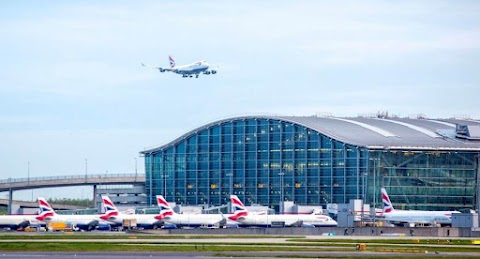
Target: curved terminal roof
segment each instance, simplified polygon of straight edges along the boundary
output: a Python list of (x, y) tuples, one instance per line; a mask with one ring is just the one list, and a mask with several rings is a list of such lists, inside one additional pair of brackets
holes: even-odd
[(201, 127), (185, 134), (179, 138), (161, 147), (141, 152), (145, 154), (162, 150), (171, 146), (204, 129), (217, 125), (238, 120), (255, 119), (268, 119), (281, 121), (300, 125), (309, 128), (338, 141), (351, 145), (373, 149), (421, 150), (439, 150), (480, 151), (480, 141), (467, 138), (458, 137), (456, 130), (458, 125), (467, 125), (479, 128), (480, 122), (471, 120), (447, 119), (422, 119), (400, 118), (377, 118), (355, 117), (344, 118), (332, 117), (304, 116), (246, 116), (226, 119), (214, 122)]

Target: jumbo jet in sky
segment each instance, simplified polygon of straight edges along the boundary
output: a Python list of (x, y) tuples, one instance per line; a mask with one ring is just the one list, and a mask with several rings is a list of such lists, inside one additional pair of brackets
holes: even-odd
[(98, 225), (100, 220), (99, 215), (61, 215), (57, 214), (47, 201), (42, 197), (38, 197), (38, 201), (40, 209), (40, 214), (36, 216), (36, 220), (42, 221), (46, 223), (51, 222), (63, 222), (72, 224), (76, 228), (83, 230), (88, 230), (86, 231), (94, 230)]
[(203, 60), (195, 62), (190, 64), (177, 66), (173, 58), (169, 56), (170, 67), (156, 67), (148, 66), (142, 63), (142, 66), (157, 69), (161, 72), (171, 72), (181, 74), (183, 78), (196, 76), (194, 77), (198, 78), (201, 73), (207, 75), (218, 73), (216, 69), (210, 69), (210, 66), (207, 61)]
[(453, 213), (461, 213), (457, 211), (432, 211), (410, 210), (395, 210), (390, 200), (385, 188), (381, 188), (381, 192), (383, 205), (383, 213), (384, 219), (394, 224), (400, 225), (403, 224), (434, 224), (432, 225), (440, 224), (443, 226), (450, 225), (453, 223), (451, 218)]
[(105, 209), (105, 213), (100, 216), (101, 219), (111, 222), (113, 227), (118, 227), (122, 226), (124, 220), (130, 220), (135, 219), (138, 227), (146, 229), (156, 229), (162, 226), (163, 222), (155, 218), (155, 215), (149, 214), (126, 214), (119, 211), (107, 195), (102, 195), (102, 203)]
[(174, 225), (179, 228), (186, 227), (221, 227), (226, 226), (227, 219), (224, 215), (220, 214), (176, 214), (162, 195), (157, 195), (156, 197), (158, 206), (160, 207), (160, 215), (156, 216), (156, 218), (165, 222), (166, 223)]
[(337, 226), (337, 222), (330, 217), (325, 215), (320, 215), (312, 214), (306, 215), (302, 214), (294, 215), (290, 214), (286, 215), (280, 214), (275, 215), (261, 214), (252, 214), (248, 212), (246, 208), (241, 201), (235, 194), (230, 196), (233, 208), (234, 214), (228, 218), (231, 220), (238, 222), (239, 226), (242, 227), (258, 226), (259, 227), (268, 227), (272, 226), (272, 222), (284, 222), (285, 226), (308, 226), (322, 227), (331, 226)]

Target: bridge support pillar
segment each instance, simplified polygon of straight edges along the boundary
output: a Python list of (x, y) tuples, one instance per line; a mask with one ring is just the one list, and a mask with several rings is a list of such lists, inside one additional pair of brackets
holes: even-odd
[(93, 198), (94, 206), (97, 210), (98, 214), (101, 210), (102, 209), (98, 207), (100, 206), (97, 204), (97, 185), (93, 185)]
[(12, 209), (13, 191), (10, 187), (9, 192), (8, 208), (7, 209), (8, 215), (11, 215), (12, 213)]

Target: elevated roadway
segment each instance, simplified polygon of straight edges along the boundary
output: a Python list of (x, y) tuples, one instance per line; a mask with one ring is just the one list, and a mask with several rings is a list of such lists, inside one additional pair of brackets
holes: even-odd
[(100, 174), (98, 175), (79, 175), (57, 176), (41, 177), (19, 178), (11, 178), (0, 180), (0, 192), (9, 191), (8, 208), (9, 215), (11, 212), (13, 191), (22, 190), (26, 190), (44, 188), (69, 187), (70, 186), (92, 186), (94, 189), (94, 200), (96, 197), (96, 185), (120, 185), (124, 184), (133, 185), (145, 185), (145, 175), (141, 174)]
[[(85, 209), (85, 207), (81, 206), (72, 205), (64, 204), (60, 204), (50, 203), (50, 204), (54, 209), (63, 210), (68, 210)], [(21, 201), (15, 200), (12, 203), (21, 207), (34, 208), (38, 208), (38, 202)], [(0, 199), (0, 206), (8, 206), (9, 200), (7, 199)]]

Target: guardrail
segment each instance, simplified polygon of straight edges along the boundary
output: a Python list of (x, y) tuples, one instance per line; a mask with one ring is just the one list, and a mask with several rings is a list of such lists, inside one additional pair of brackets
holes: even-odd
[(78, 175), (56, 176), (42, 177), (20, 178), (12, 178), (0, 180), (0, 192), (9, 191), (29, 189), (57, 187), (88, 185), (104, 185), (127, 184), (145, 184), (145, 174), (98, 174), (96, 175)]
[(45, 181), (63, 180), (74, 179), (81, 179), (83, 178), (87, 180), (92, 179), (111, 178), (132, 177), (143, 178), (146, 176), (143, 174), (96, 174), (94, 175), (74, 175), (58, 176), (40, 177), (18, 178), (11, 178), (0, 180), (0, 184), (5, 183), (15, 183), (24, 182)]

